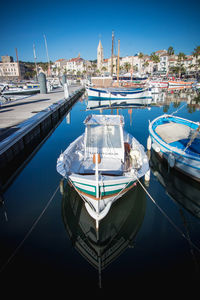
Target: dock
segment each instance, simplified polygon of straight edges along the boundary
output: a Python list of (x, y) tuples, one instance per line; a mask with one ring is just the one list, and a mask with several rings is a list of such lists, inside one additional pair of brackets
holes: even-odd
[(69, 86), (69, 96), (66, 100), (64, 97), (64, 92), (63, 88), (56, 89), (46, 94), (42, 94), (40, 93), (12, 101), (8, 101), (0, 106), (0, 190), (3, 191), (19, 171), (27, 160), (30, 159), (35, 152), (51, 133), (78, 99), (83, 95), (85, 88), (78, 86)]

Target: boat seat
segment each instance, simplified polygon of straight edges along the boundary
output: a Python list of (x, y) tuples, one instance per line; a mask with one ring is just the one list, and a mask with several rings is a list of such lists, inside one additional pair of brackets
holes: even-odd
[(187, 126), (183, 124), (173, 123), (168, 123), (166, 124), (158, 125), (155, 130), (156, 132), (165, 142), (169, 144), (177, 141), (180, 140), (189, 138), (192, 132), (194, 132), (194, 130), (192, 130)]
[[(123, 165), (120, 158), (101, 158), (101, 162), (98, 164), (98, 168), (99, 172), (103, 174), (122, 175), (123, 173)], [(95, 164), (93, 163), (93, 159), (88, 159), (83, 162), (79, 171), (80, 174), (94, 174), (95, 172)]]

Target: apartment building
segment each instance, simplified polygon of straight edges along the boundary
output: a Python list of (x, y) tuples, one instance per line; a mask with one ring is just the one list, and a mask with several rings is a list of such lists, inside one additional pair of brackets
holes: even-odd
[(11, 56), (3, 56), (1, 57), (2, 61), (0, 63), (0, 78), (8, 80), (23, 79), (24, 79), (25, 73), (25, 67), (23, 63), (19, 62), (14, 62), (13, 57)]

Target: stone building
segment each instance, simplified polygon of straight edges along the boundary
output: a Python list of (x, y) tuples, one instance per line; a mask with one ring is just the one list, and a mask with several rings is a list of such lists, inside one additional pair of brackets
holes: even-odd
[(104, 58), (103, 55), (103, 49), (102, 44), (100, 39), (97, 50), (97, 69), (101, 72), (103, 65)]

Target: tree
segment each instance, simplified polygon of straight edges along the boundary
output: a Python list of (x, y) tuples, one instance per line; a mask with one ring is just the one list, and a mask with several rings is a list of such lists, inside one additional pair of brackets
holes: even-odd
[(126, 62), (124, 65), (124, 67), (127, 73), (129, 71), (131, 67), (130, 63)]
[(153, 62), (157, 64), (158, 62), (159, 64), (160, 60), (159, 56), (154, 53), (156, 52), (153, 52), (150, 56), (150, 58)]
[(178, 57), (178, 61), (180, 62), (186, 59), (186, 55), (182, 52), (179, 52)]
[(172, 46), (170, 46), (167, 51), (168, 55), (170, 56), (174, 55), (174, 50)]
[(198, 58), (200, 55), (200, 46), (197, 46), (192, 53), (192, 55), (196, 58), (195, 69), (197, 74), (198, 68), (200, 65), (200, 60)]
[(198, 58), (199, 55), (200, 57), (200, 46), (197, 46), (192, 53), (193, 56), (197, 58)]
[(157, 64), (161, 61), (160, 60), (159, 56), (154, 53), (156, 52), (153, 52), (150, 56), (150, 58), (156, 65), (154, 68), (154, 71), (158, 70), (157, 69)]

